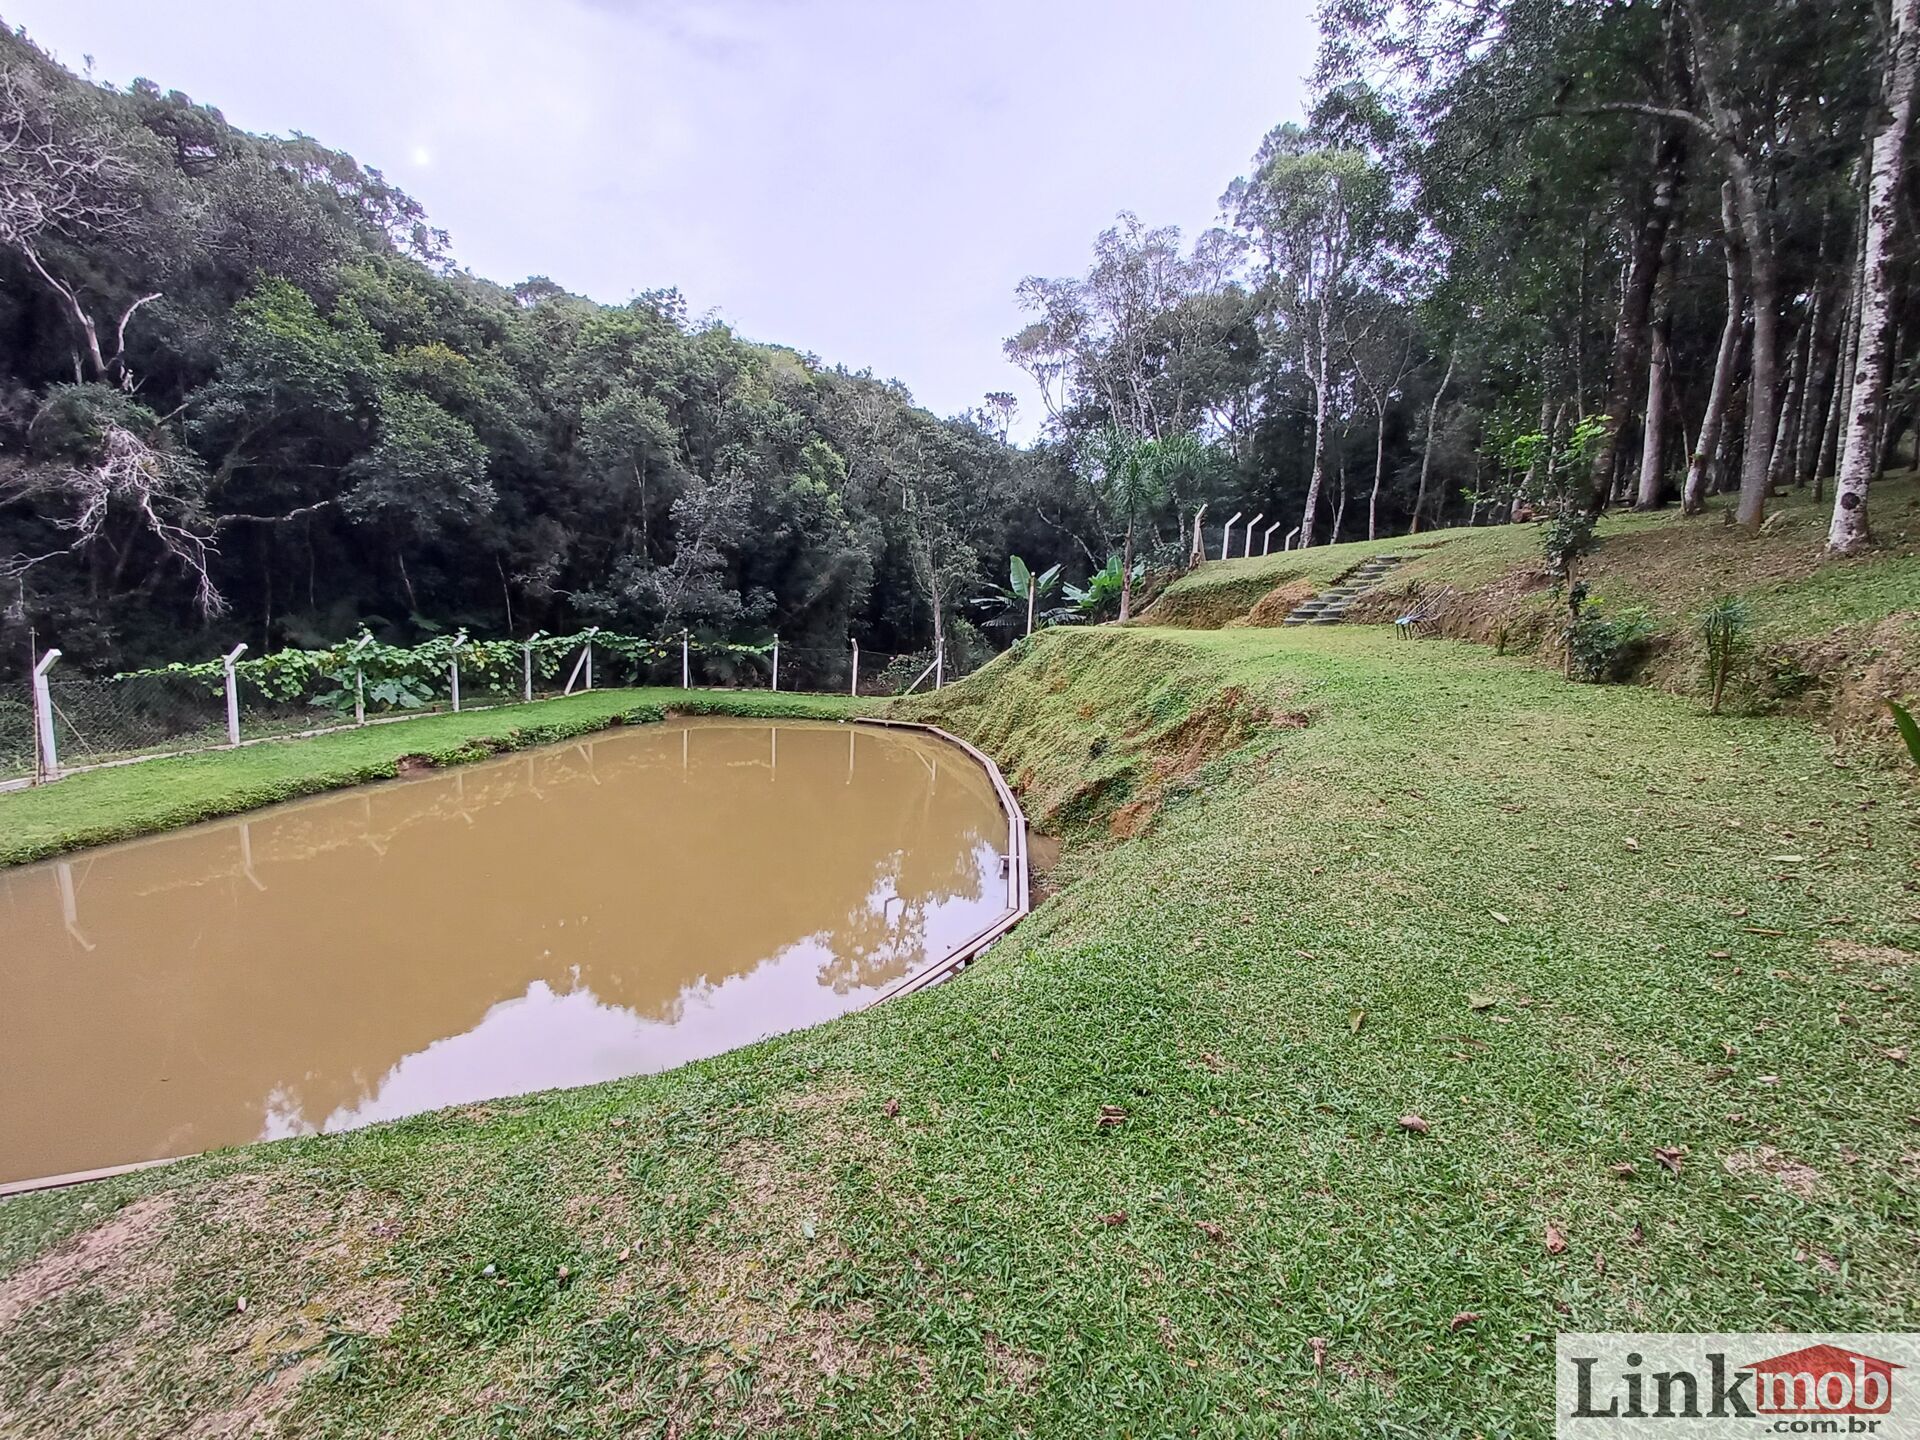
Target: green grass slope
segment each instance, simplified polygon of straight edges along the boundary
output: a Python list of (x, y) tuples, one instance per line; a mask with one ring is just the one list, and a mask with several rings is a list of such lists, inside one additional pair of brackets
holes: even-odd
[[(1842, 734), (1871, 736), (1885, 752), (1895, 748), (1884, 699), (1920, 697), (1920, 474), (1881, 481), (1874, 493), (1876, 547), (1858, 559), (1831, 562), (1823, 554), (1830, 503), (1796, 490), (1770, 502), (1770, 521), (1758, 535), (1726, 524), (1728, 498), (1705, 515), (1611, 513), (1601, 521), (1599, 548), (1582, 562), (1581, 574), (1604, 611), (1644, 610), (1656, 629), (1638, 678), (1676, 693), (1698, 694), (1705, 686), (1697, 616), (1723, 598), (1738, 598), (1751, 614), (1750, 650), (1730, 691), (1734, 706), (1756, 711), (1784, 710), (1826, 722)], [(1386, 623), (1437, 591), (1447, 592), (1434, 620), (1438, 633), (1561, 664), (1559, 628), (1565, 614), (1542, 562), (1542, 526), (1538, 523), (1451, 530), (1203, 565), (1167, 586), (1142, 623), (1206, 629), (1277, 622), (1291, 607), (1375, 553), (1394, 553), (1408, 559), (1352, 608), (1349, 623)]]
[(859, 702), (836, 696), (641, 688), (594, 691), (526, 704), (423, 717), (309, 738), (272, 741), (83, 772), (50, 785), (0, 792), (0, 867), (84, 847), (159, 831), (327, 790), (395, 776), (403, 760), (435, 766), (465, 763), (507, 751), (557, 742), (617, 724), (659, 720), (667, 713), (837, 718), (854, 712)]
[(1361, 630), (1106, 630), (1055, 631), (917, 707), (988, 748), (1071, 840), (1060, 890), (967, 976), (927, 993), (657, 1077), (451, 1111), (341, 1136), (276, 1143), (0, 1207), (0, 1432), (45, 1435), (206, 1432), (346, 1436), (1550, 1435), (1553, 1337), (1558, 1329), (1912, 1329), (1920, 1319), (1913, 965), (1920, 942), (1920, 813), (1904, 776), (1839, 764), (1814, 729), (1790, 718), (1713, 719), (1655, 689), (1581, 686), (1487, 649)]

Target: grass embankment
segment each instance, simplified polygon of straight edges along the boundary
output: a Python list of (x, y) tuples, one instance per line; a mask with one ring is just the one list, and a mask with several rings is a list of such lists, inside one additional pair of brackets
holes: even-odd
[(0, 793), (0, 866), (22, 863), (62, 852), (173, 828), (318, 792), (395, 776), (406, 761), (432, 767), (479, 761), (507, 751), (562, 741), (618, 724), (657, 721), (669, 713), (838, 718), (868, 707), (843, 697), (798, 694), (639, 688), (595, 691), (527, 704), (432, 716), (295, 740), (272, 741), (90, 771), (47, 785)]
[(1582, 686), (1483, 649), (1337, 629), (1056, 631), (914, 710), (979, 740), (1076, 841), (1065, 888), (959, 982), (669, 1074), (246, 1150), (0, 1208), (0, 1432), (146, 1434), (267, 1419), (286, 1434), (348, 1436), (1363, 1434), (1549, 1434), (1556, 1329), (1912, 1329), (1920, 1319), (1912, 967), (1920, 936), (1911, 782), (1834, 763), (1811, 728), (1787, 718), (1712, 719), (1657, 690)]
[[(1751, 616), (1750, 649), (1729, 695), (1736, 709), (1798, 713), (1850, 734), (1873, 733), (1894, 748), (1884, 698), (1920, 696), (1920, 475), (1883, 480), (1873, 497), (1877, 545), (1868, 555), (1848, 561), (1827, 561), (1823, 553), (1831, 502), (1797, 490), (1770, 502), (1770, 521), (1758, 535), (1724, 523), (1729, 496), (1701, 517), (1615, 512), (1601, 520), (1599, 549), (1580, 563), (1580, 574), (1605, 613), (1644, 609), (1656, 628), (1638, 678), (1677, 693), (1700, 694), (1705, 687), (1698, 615), (1723, 597), (1741, 599)], [(1205, 565), (1170, 585), (1145, 618), (1148, 623), (1207, 628), (1278, 623), (1288, 610), (1373, 553), (1401, 554), (1408, 560), (1354, 606), (1350, 620), (1384, 622), (1444, 589), (1433, 621), (1439, 633), (1560, 665), (1563, 606), (1544, 567), (1539, 523), (1453, 530)]]
[(1204, 563), (1170, 584), (1141, 617), (1142, 625), (1209, 630), (1237, 624), (1278, 624), (1293, 605), (1321, 590), (1365, 559), (1377, 554), (1409, 555), (1449, 538), (1444, 534), (1316, 546), (1310, 549)]

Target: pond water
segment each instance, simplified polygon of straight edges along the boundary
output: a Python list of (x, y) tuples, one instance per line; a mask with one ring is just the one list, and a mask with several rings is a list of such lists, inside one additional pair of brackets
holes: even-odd
[(917, 732), (802, 722), (687, 721), (617, 730), (575, 744), (298, 802), (0, 873), (0, 1184), (302, 1133), (339, 1130), (434, 1108), (662, 1069), (852, 1010), (986, 926), (1006, 907), (1006, 824), (987, 774), (958, 748)]

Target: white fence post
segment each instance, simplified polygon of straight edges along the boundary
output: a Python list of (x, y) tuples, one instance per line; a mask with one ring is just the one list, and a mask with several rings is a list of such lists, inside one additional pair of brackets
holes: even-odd
[(779, 675), (779, 639), (777, 635), (773, 638), (772, 655), (771, 689), (777, 692)]
[(239, 706), (235, 665), (238, 658), (249, 647), (242, 641), (223, 657), (227, 733), (229, 746), (237, 746), (240, 741)]
[(1283, 551), (1287, 551), (1292, 549), (1294, 540), (1298, 537), (1301, 527), (1296, 527), (1284, 537), (1283, 546)]
[(857, 640), (851, 640), (852, 650), (850, 696), (857, 697), (859, 676), (859, 648)]
[(523, 643), (523, 700), (530, 703), (533, 697), (532, 688), (532, 641)]
[(688, 632), (683, 630), (682, 637), (682, 686), (683, 690), (690, 688), (690, 645)]
[(35, 666), (32, 675), (38, 757), (36, 780), (43, 781), (57, 780), (59, 774), (50, 690), (47, 674), (63, 653), (57, 647), (46, 652)]
[(460, 687), (457, 652), (467, 643), (467, 635), (462, 631), (452, 644), (449, 662), (451, 704), (453, 712), (458, 713), (461, 707)]
[(1232, 529), (1242, 517), (1243, 512), (1235, 512), (1226, 523), (1223, 533), (1223, 538), (1220, 558), (1223, 560), (1229, 557)]
[(365, 725), (364, 671), (358, 659), (372, 640), (371, 634), (363, 634), (355, 643), (348, 657), (354, 661), (354, 702), (356, 727)]
[(599, 626), (589, 628), (586, 633), (587, 638), (584, 648), (584, 664), (585, 668), (584, 685), (585, 690), (590, 691), (594, 688), (593, 655), (591, 644), (592, 637), (598, 633)]
[(1243, 549), (1243, 558), (1251, 557), (1251, 546), (1254, 529), (1264, 520), (1264, 511), (1249, 521), (1247, 526), (1245, 543)]
[(944, 681), (944, 637), (936, 643), (934, 690), (942, 688)]
[(1262, 552), (1263, 556), (1270, 553), (1270, 546), (1273, 533), (1280, 528), (1284, 521), (1277, 521), (1268, 527), (1263, 536), (1263, 547)]

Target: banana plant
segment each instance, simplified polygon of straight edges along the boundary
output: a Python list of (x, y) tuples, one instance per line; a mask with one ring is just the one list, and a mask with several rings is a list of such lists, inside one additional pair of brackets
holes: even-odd
[[(1119, 606), (1126, 591), (1130, 589), (1126, 568), (1120, 555), (1112, 554), (1102, 569), (1092, 573), (1085, 587), (1065, 586), (1065, 595), (1084, 619), (1091, 621), (1103, 619)], [(1138, 581), (1144, 573), (1144, 563), (1137, 561), (1133, 565), (1131, 579)]]
[(995, 587), (987, 594), (976, 598), (972, 603), (992, 614), (984, 623), (996, 627), (1011, 627), (1024, 610), (1027, 634), (1031, 636), (1037, 621), (1042, 624), (1057, 623), (1063, 616), (1060, 610), (1038, 611), (1038, 601), (1054, 593), (1060, 584), (1061, 566), (1057, 564), (1035, 576), (1021, 556), (1013, 555), (1009, 563), (1009, 582), (1005, 588)]
[(1907, 707), (1897, 702), (1887, 701), (1897, 727), (1914, 762), (1920, 766), (1920, 723)]

